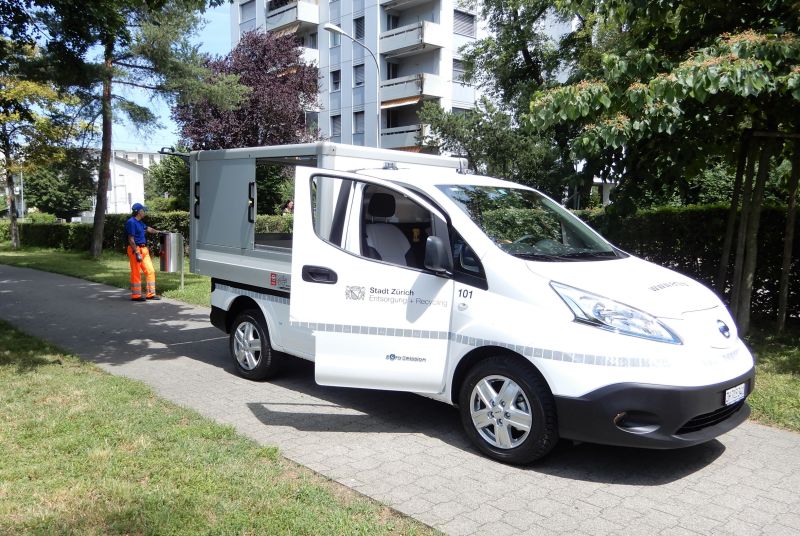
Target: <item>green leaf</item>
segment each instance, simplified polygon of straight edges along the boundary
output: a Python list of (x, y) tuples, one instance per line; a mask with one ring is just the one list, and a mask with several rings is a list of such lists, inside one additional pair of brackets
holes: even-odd
[(598, 99), (600, 104), (606, 108), (608, 108), (607, 109), (611, 107), (611, 101), (609, 97), (605, 94), (601, 94)]

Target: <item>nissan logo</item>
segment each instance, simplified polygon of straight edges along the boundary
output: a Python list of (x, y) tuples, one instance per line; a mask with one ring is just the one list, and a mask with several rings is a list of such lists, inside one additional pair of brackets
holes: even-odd
[(717, 320), (717, 325), (720, 332), (725, 338), (730, 338), (731, 334), (730, 329), (725, 322), (721, 321), (722, 320)]

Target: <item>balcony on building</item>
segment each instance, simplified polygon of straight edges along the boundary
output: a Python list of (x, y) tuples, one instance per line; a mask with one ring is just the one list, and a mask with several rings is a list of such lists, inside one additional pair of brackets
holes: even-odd
[(381, 147), (391, 149), (419, 150), (418, 141), (424, 135), (428, 135), (429, 131), (429, 125), (419, 124), (410, 125), (391, 128), (383, 128), (381, 131)]
[(401, 11), (413, 7), (420, 5), (429, 3), (431, 0), (380, 0), (380, 4), (384, 9), (388, 10)]
[(444, 81), (437, 75), (429, 73), (419, 73), (412, 75), (381, 81), (381, 108), (385, 109), (417, 103), (423, 100), (442, 98), (446, 96), (447, 87)]
[(267, 3), (266, 22), (266, 30), (273, 33), (277, 33), (281, 35), (307, 30), (317, 27), (319, 23), (319, 13), (318, 0), (302, 0), (298, 1), (280, 0), (271, 0)]
[(390, 58), (396, 58), (428, 52), (434, 49), (444, 48), (448, 42), (448, 32), (439, 24), (428, 21), (424, 21), (404, 26), (381, 33), (380, 38), (380, 53)]

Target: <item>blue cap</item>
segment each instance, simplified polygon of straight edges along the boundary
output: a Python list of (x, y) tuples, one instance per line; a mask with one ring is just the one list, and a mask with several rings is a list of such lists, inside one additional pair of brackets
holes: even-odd
[(146, 212), (147, 208), (145, 206), (140, 203), (136, 203), (132, 205), (132, 211), (135, 212), (139, 212), (137, 211), (144, 209)]

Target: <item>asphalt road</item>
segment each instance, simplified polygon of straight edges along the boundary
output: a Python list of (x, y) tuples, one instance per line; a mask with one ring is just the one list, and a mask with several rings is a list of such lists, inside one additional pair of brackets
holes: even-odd
[(165, 299), (159, 302), (130, 303), (127, 291), (54, 274), (0, 265), (0, 317), (26, 332), (56, 344), (111, 372), (146, 382), (162, 396), (226, 424), (264, 444), (277, 445), (285, 456), (449, 534), (548, 534), (593, 535), (748, 534), (800, 535), (800, 434), (748, 423), (707, 444), (677, 451), (654, 451), (561, 443), (552, 454), (529, 468), (505, 466), (480, 456), (464, 436), (455, 408), (410, 394), (324, 387), (315, 384), (312, 364), (290, 357), (280, 378), (267, 383), (250, 382), (235, 375), (228, 353), (227, 337), (208, 323), (209, 309)]

